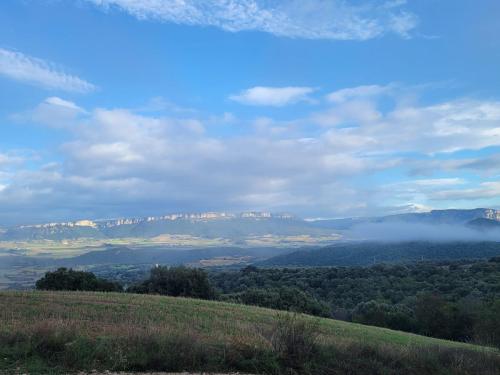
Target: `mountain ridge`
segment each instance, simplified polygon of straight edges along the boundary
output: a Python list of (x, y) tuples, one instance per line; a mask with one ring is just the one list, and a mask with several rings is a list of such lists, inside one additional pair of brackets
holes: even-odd
[(500, 210), (489, 208), (477, 208), (473, 209), (455, 209), (437, 210), (421, 213), (408, 213), (374, 217), (309, 220), (287, 213), (274, 213), (263, 211), (250, 211), (238, 213), (220, 212), (178, 213), (156, 216), (93, 220), (87, 219), (66, 222), (25, 225), (21, 225), (0, 229), (0, 241), (47, 240), (72, 240), (82, 238), (102, 239), (109, 238), (150, 238), (165, 234), (182, 234), (210, 238), (226, 237), (235, 238), (256, 235), (332, 235), (332, 230), (346, 231), (363, 224), (384, 224), (391, 223), (444, 225), (463, 225), (478, 231), (499, 229), (496, 223), (500, 223)]

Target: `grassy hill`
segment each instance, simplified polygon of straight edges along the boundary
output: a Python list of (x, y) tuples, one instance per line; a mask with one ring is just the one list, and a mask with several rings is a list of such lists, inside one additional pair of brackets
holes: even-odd
[(301, 316), (256, 307), (200, 300), (145, 295), (78, 292), (0, 292), (0, 373), (18, 370), (33, 373), (63, 372), (84, 370), (175, 371), (189, 370), (226, 371), (277, 374), (293, 373), (308, 374), (497, 374), (500, 367), (500, 354), (493, 349), (436, 339), (395, 331), (332, 320)]

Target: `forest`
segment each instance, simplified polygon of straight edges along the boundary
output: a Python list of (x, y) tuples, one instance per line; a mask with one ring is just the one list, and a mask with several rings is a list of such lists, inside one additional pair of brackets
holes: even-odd
[(349, 321), (378, 326), (460, 341), (473, 341), (500, 346), (500, 257), (495, 257), (487, 261), (469, 261), (421, 262), (403, 265), (377, 265), (369, 267), (266, 268), (248, 267), (238, 271), (210, 272), (210, 279), (221, 299), (243, 303), (279, 309), (292, 310)]

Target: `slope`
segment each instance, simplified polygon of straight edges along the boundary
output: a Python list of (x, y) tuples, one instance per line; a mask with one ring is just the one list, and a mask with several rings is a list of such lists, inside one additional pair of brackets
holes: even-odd
[(145, 295), (72, 292), (0, 292), (0, 371), (19, 369), (32, 372), (95, 370), (168, 371), (200, 370), (284, 374), (293, 369), (299, 373), (325, 374), (329, 373), (418, 374), (452, 373), (457, 374), (495, 374), (500, 365), (500, 357), (497, 351), (467, 344), (429, 338), (385, 329), (305, 316), (298, 317), (290, 314), (267, 309), (219, 302)]

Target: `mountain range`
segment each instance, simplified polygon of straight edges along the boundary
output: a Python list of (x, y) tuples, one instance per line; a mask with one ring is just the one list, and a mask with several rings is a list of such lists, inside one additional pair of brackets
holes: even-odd
[(376, 217), (347, 218), (341, 219), (332, 219), (318, 220), (314, 221), (316, 226), (340, 229), (348, 229), (360, 224), (373, 223), (371, 224), (390, 223), (413, 223), (439, 225), (439, 224), (450, 225), (469, 225), (476, 221), (476, 227), (488, 226), (496, 223), (500, 223), (500, 210), (488, 208), (476, 208), (474, 209), (456, 209), (434, 210), (428, 212), (418, 213), (408, 213)]
[(309, 235), (314, 236), (331, 235), (333, 231), (347, 232), (365, 225), (396, 224), (413, 225), (430, 225), (463, 226), (475, 231), (500, 231), (500, 210), (488, 208), (477, 208), (475, 209), (458, 209), (438, 210), (422, 213), (410, 213), (376, 217), (350, 218), (323, 220), (305, 220), (290, 214), (277, 214), (266, 212), (245, 212), (236, 214), (222, 212), (184, 213), (138, 218), (125, 218), (105, 220), (82, 220), (69, 222), (14, 226), (0, 230), (0, 241), (61, 240), (72, 240), (82, 238), (100, 239), (113, 238), (150, 238), (162, 235), (187, 235), (208, 238), (227, 238), (236, 239), (251, 236), (264, 236), (268, 235), (287, 236)]
[(237, 214), (218, 212), (207, 212), (205, 213), (185, 213), (139, 218), (125, 218), (106, 220), (82, 220), (70, 222), (23, 225), (7, 228), (0, 232), (0, 241), (51, 240), (72, 240), (82, 238), (100, 239), (113, 238), (150, 238), (162, 235), (187, 235), (208, 238), (241, 238), (249, 236), (276, 235), (286, 235), (290, 236), (306, 234), (319, 235), (327, 232), (322, 228), (318, 228), (305, 221), (288, 214), (276, 214), (265, 212), (245, 212)]

